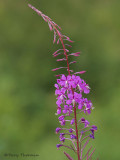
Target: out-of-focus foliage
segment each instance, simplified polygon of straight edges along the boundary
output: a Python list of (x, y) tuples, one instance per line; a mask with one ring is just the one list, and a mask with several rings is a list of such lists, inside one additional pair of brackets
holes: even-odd
[[(62, 150), (58, 151), (56, 149), (56, 143), (59, 142), (58, 137), (54, 133), (55, 127), (58, 127), (58, 121), (55, 115), (56, 109), (54, 91), (54, 87), (55, 79), (54, 74), (51, 69), (61, 65), (61, 62), (56, 63), (54, 57), (53, 59), (52, 54), (58, 47), (52, 43), (53, 39), (53, 35), (49, 30), (47, 24), (35, 13), (31, 9), (27, 7), (27, 1), (22, 0), (18, 1), (14, 0), (1, 0), (0, 3), (0, 157), (4, 160), (15, 160), (18, 158), (12, 157), (5, 157), (3, 153), (24, 153), (39, 154), (39, 157), (34, 157), (35, 160), (65, 160)], [(95, 156), (100, 158), (102, 160), (120, 160), (120, 155), (119, 150), (120, 142), (119, 138), (120, 132), (120, 96), (120, 20), (120, 0), (102, 0), (98, 1), (94, 0), (36, 0), (37, 1), (31, 0), (30, 3), (40, 9), (62, 27), (65, 34), (75, 41), (73, 45), (72, 51), (80, 51), (82, 52), (81, 56), (77, 59), (78, 63), (74, 67), (75, 71), (85, 70), (88, 72), (82, 76), (91, 87), (91, 98), (95, 108), (92, 113), (88, 118), (89, 121), (98, 126), (98, 131), (96, 134), (96, 138), (93, 143), (96, 148)], [(33, 156), (28, 158), (32, 160)], [(25, 158), (19, 157), (20, 160)]]

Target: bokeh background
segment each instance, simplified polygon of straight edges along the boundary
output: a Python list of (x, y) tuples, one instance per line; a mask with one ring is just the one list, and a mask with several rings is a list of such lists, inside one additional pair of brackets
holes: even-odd
[(62, 63), (56, 63), (55, 59), (52, 57), (52, 53), (60, 46), (53, 45), (53, 33), (49, 31), (47, 24), (32, 10), (27, 5), (28, 2), (35, 6), (49, 16), (59, 25), (63, 28), (63, 33), (69, 36), (74, 42), (71, 52), (82, 51), (81, 57), (77, 58), (78, 63), (73, 66), (76, 71), (84, 70), (88, 71), (82, 77), (91, 86), (91, 93), (89, 97), (93, 102), (95, 109), (88, 118), (91, 123), (98, 126), (98, 132), (96, 133), (96, 137), (93, 143), (96, 148), (95, 157), (99, 157), (100, 160), (120, 160), (120, 17), (120, 0), (53, 0), (35, 0), (28, 1), (22, 0), (18, 1), (14, 0), (0, 0), (0, 156), (2, 160), (15, 160), (19, 158), (12, 157), (5, 157), (4, 154), (9, 153), (18, 154), (22, 153), (29, 154), (39, 154), (39, 157), (20, 158), (18, 159), (41, 160), (66, 160), (62, 149), (57, 152), (56, 145), (59, 141), (58, 137), (54, 132), (55, 128), (59, 125), (57, 118), (55, 115), (56, 110), (54, 90), (55, 76), (51, 69), (61, 65)]

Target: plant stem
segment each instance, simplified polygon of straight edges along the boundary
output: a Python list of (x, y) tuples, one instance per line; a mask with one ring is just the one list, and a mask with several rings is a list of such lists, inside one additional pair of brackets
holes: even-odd
[(76, 110), (76, 106), (74, 104), (74, 110), (75, 122), (76, 131), (77, 143), (77, 150), (78, 160), (80, 160), (79, 147), (78, 132), (77, 123)]

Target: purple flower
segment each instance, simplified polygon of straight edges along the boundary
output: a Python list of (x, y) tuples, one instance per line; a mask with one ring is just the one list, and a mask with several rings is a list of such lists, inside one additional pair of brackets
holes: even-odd
[(61, 120), (63, 121), (60, 121), (61, 126), (64, 126), (65, 124), (65, 120)]
[(57, 144), (56, 147), (58, 148), (64, 145), (61, 144)]
[(90, 123), (86, 120), (83, 118), (81, 118), (81, 123), (84, 123), (86, 125), (84, 126), (85, 128), (89, 126)]
[(66, 133), (60, 133), (60, 135), (62, 138), (65, 134)]
[(82, 82), (79, 83), (79, 87), (80, 91), (85, 92), (83, 93), (88, 94), (90, 91), (90, 87), (89, 87), (87, 83), (86, 85), (86, 83), (83, 79)]
[(90, 124), (86, 119), (85, 121), (85, 127), (88, 127), (89, 123)]
[(95, 130), (96, 131), (97, 130), (97, 126), (91, 126), (93, 127), (89, 130), (92, 132), (93, 135)]
[(58, 119), (59, 119), (59, 121), (62, 126), (65, 125), (65, 119), (64, 121), (65, 116), (61, 115)]
[(84, 88), (84, 92), (85, 94), (89, 94), (90, 90), (90, 87), (87, 85), (85, 85)]
[(74, 92), (74, 96), (72, 93), (68, 94), (68, 98), (70, 98), (65, 102), (68, 104), (74, 103), (73, 104), (74, 106), (75, 103), (79, 103), (81, 101), (82, 95), (76, 92)]
[(69, 84), (70, 79), (71, 81), (71, 76), (68, 75), (67, 77), (64, 75), (62, 75), (60, 81), (58, 81), (59, 84), (64, 87), (66, 88), (70, 87), (68, 86)]
[(68, 105), (64, 105), (63, 113), (66, 114), (68, 112), (69, 108), (69, 106)]
[(85, 123), (85, 118), (82, 117), (81, 120), (82, 123)]
[(62, 115), (58, 118), (59, 120), (60, 121), (64, 120), (65, 116)]
[(82, 99), (84, 100), (84, 104), (85, 108), (84, 111), (87, 115), (87, 113), (90, 114), (91, 113), (92, 105), (91, 101), (86, 98)]
[(89, 136), (94, 139), (95, 138), (94, 135), (94, 131), (97, 131), (97, 126), (93, 125), (91, 129), (89, 130), (92, 132)]
[(77, 139), (75, 135), (71, 134), (73, 135), (70, 135), (70, 138), (73, 139)]
[(80, 77), (78, 76), (72, 75), (72, 78), (73, 82), (72, 87), (74, 88), (78, 87), (79, 89), (79, 85), (82, 81)]
[(60, 141), (64, 142), (65, 140), (64, 134), (65, 135), (64, 133), (60, 133), (60, 137), (59, 135)]
[(92, 124), (92, 129), (97, 131), (97, 126), (93, 125)]
[(68, 110), (66, 108), (65, 110), (64, 108), (63, 113), (66, 114)]
[(57, 112), (57, 114), (61, 114), (61, 107), (58, 107)]
[(59, 139), (61, 140), (59, 141), (65, 142), (65, 137), (63, 137)]
[(72, 127), (71, 129), (70, 127), (69, 132), (72, 133), (73, 131)]
[(62, 100), (60, 99), (59, 98), (56, 102), (56, 103), (59, 107), (62, 103)]
[(72, 119), (70, 124), (73, 125), (75, 121), (75, 119)]
[(63, 88), (59, 89), (60, 90), (56, 89), (55, 94), (57, 95), (58, 94), (57, 100), (58, 99), (56, 103), (59, 107), (62, 103), (63, 103), (65, 98), (66, 98), (65, 93), (65, 89)]
[(90, 134), (89, 137), (93, 139), (95, 139), (94, 134)]
[(56, 128), (56, 134), (60, 133), (58, 132), (61, 131), (61, 128)]
[[(82, 109), (83, 107), (82, 102), (79, 102), (78, 109)], [(81, 101), (82, 101), (82, 100), (81, 99)]]

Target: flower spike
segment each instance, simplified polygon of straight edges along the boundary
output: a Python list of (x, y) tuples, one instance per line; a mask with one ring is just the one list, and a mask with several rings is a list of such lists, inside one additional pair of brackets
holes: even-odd
[[(53, 57), (61, 56), (63, 56), (56, 60), (57, 61), (64, 61), (66, 62), (66, 66), (62, 66), (58, 68), (52, 69), (52, 71), (56, 71), (60, 69), (64, 69), (68, 70), (66, 74), (60, 74), (56, 75), (57, 79), (57, 81), (55, 85), (54, 85), (56, 89), (55, 88), (56, 101), (57, 111), (56, 115), (59, 115), (58, 120), (60, 123), (61, 127), (57, 127), (55, 133), (59, 134), (60, 144), (56, 144), (57, 150), (61, 147), (65, 147), (70, 149), (76, 153), (77, 154), (77, 158), (78, 160), (82, 160), (87, 157), (87, 159), (85, 160), (90, 160), (95, 150), (95, 149), (90, 153), (92, 147), (91, 147), (84, 156), (84, 151), (87, 145), (90, 141), (91, 140), (95, 138), (95, 132), (98, 128), (94, 125), (90, 126), (90, 124), (85, 118), (81, 117), (81, 113), (83, 116), (91, 114), (91, 112), (93, 108), (92, 102), (86, 98), (86, 95), (90, 93), (90, 89), (89, 85), (77, 74), (82, 74), (86, 72), (86, 71), (75, 72), (70, 68), (72, 64), (77, 62), (75, 61), (69, 62), (69, 56), (73, 56), (78, 57), (80, 54), (80, 52), (70, 53), (70, 51), (65, 47), (67, 47), (71, 48), (72, 46), (68, 44), (66, 44), (66, 41), (73, 43), (73, 42), (69, 37), (64, 35), (61, 33), (61, 29), (52, 19), (47, 16), (30, 4), (27, 5), (31, 8), (47, 22), (50, 30), (54, 32), (54, 36), (53, 43), (57, 42), (57, 44), (61, 43), (62, 47), (53, 53)], [(64, 153), (69, 160), (73, 160), (70, 155), (65, 152)], [(68, 146), (69, 145), (65, 145), (66, 141), (68, 141), (72, 142), (72, 144)]]

